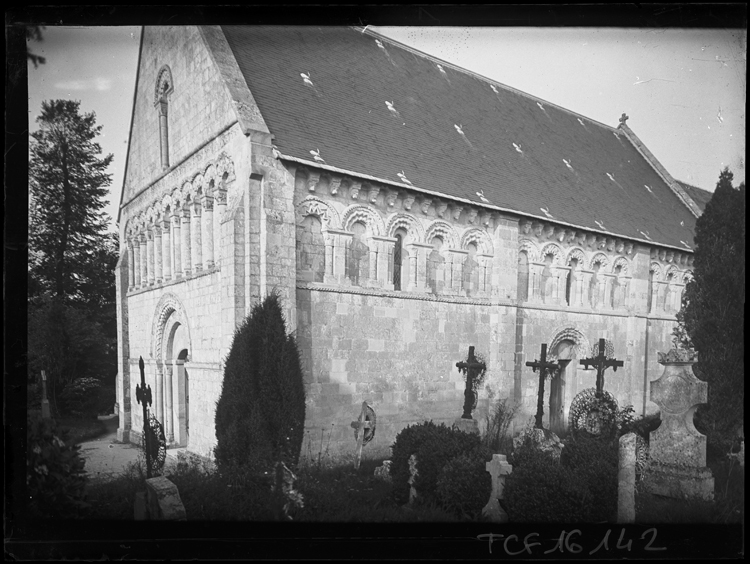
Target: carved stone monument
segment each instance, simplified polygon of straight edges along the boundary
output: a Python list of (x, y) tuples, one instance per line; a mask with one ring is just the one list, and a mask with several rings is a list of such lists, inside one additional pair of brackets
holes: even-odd
[(669, 497), (684, 499), (693, 498), (713, 500), (714, 479), (710, 470), (706, 466), (706, 437), (697, 431), (693, 422), (694, 413), (699, 405), (706, 402), (708, 384), (697, 379), (693, 373), (692, 365), (697, 362), (697, 352), (672, 349), (667, 354), (659, 353), (659, 363), (665, 367), (662, 376), (651, 384), (650, 399), (661, 408), (661, 425), (650, 434), (650, 450), (651, 464), (644, 486), (648, 492)]
[(494, 454), (491, 461), (486, 462), (486, 469), (490, 474), (492, 478), (492, 490), (490, 498), (488, 502), (482, 511), (483, 515), (493, 522), (503, 523), (508, 522), (508, 515), (499, 504), (499, 500), (503, 498), (503, 495), (506, 476), (512, 473), (513, 467), (507, 462), (506, 455), (498, 454)]
[(617, 523), (633, 523), (635, 520), (635, 493), (636, 471), (636, 434), (631, 432), (624, 435), (619, 439), (618, 474), (618, 496)]

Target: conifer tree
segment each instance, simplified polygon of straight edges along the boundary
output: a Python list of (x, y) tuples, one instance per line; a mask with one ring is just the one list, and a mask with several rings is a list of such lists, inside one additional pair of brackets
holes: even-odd
[(708, 406), (699, 408), (696, 421), (700, 430), (708, 435), (709, 446), (725, 454), (731, 447), (743, 422), (744, 374), (745, 220), (745, 189), (744, 182), (737, 188), (732, 186), (733, 174), (726, 168), (721, 173), (716, 189), (703, 214), (696, 222), (696, 247), (692, 280), (687, 284), (678, 318), (678, 325), (674, 333), (676, 340), (694, 347), (698, 352), (697, 375), (708, 383)]
[(297, 465), (303, 439), (305, 412), (305, 398), (303, 378), (298, 349), (294, 337), (287, 334), (278, 292), (274, 292), (254, 307), (249, 315), (235, 333), (232, 346), (226, 360), (221, 394), (217, 404), (215, 419), (217, 443), (214, 454), (219, 470), (230, 472), (240, 469), (256, 472), (270, 471), (276, 462), (283, 462), (290, 468)]

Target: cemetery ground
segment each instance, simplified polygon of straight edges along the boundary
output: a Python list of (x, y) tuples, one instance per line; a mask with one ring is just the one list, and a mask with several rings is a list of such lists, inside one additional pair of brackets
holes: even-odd
[[(401, 505), (395, 499), (392, 484), (376, 477), (375, 469), (383, 464), (384, 457), (368, 457), (366, 448), (359, 469), (354, 468), (354, 452), (333, 457), (321, 443), (319, 452), (302, 453), (294, 487), (303, 494), (304, 506), (291, 513), (296, 522), (478, 522), (483, 520), (481, 515), (456, 515), (434, 504)], [(255, 479), (237, 476), (230, 480), (220, 477), (211, 462), (193, 455), (169, 456), (163, 474), (177, 486), (189, 521), (265, 521), (274, 519), (267, 485)], [(744, 466), (729, 458), (709, 457), (708, 464), (715, 478), (715, 497), (713, 502), (693, 500), (683, 501), (636, 491), (636, 523), (649, 524), (705, 523), (728, 524), (744, 522)], [(134, 445), (114, 445), (115, 449), (129, 450), (119, 459), (122, 465), (120, 473), (104, 473), (96, 480), (99, 469), (91, 466), (90, 452), (83, 452), (90, 478), (86, 488), (88, 508), (82, 517), (86, 519), (132, 520), (135, 494), (144, 489), (145, 467), (143, 456)], [(112, 433), (117, 421), (116, 417), (109, 420), (86, 421), (66, 420), (65, 424), (71, 428), (74, 437), (83, 437), (84, 448), (99, 443), (99, 448), (108, 448), (114, 437)], [(616, 523), (614, 514), (608, 522)]]

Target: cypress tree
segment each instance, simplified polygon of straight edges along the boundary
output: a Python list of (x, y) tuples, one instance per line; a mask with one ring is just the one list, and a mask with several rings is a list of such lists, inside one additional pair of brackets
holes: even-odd
[(695, 347), (699, 354), (695, 374), (708, 383), (708, 405), (699, 407), (695, 423), (708, 437), (708, 444), (715, 454), (723, 455), (731, 448), (743, 423), (744, 411), (744, 359), (745, 229), (745, 189), (744, 182), (737, 188), (732, 186), (733, 174), (726, 168), (721, 173), (716, 189), (703, 214), (696, 222), (695, 251), (693, 278), (687, 285), (678, 317), (679, 324), (674, 333), (676, 340)]
[(275, 291), (256, 306), (235, 333), (232, 345), (226, 360), (221, 394), (217, 404), (215, 419), (217, 443), (214, 454), (219, 470), (229, 472), (241, 469), (253, 472), (270, 471), (274, 463), (281, 461), (293, 468), (298, 462), (304, 433), (305, 401), (303, 377), (298, 349), (294, 337), (287, 334), (279, 294)]

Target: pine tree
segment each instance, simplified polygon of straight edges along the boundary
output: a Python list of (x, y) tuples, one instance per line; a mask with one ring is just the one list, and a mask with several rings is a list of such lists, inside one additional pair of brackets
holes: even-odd
[(105, 173), (113, 158), (111, 154), (100, 159), (101, 147), (95, 140), (103, 127), (95, 125), (96, 120), (94, 112), (83, 115), (79, 113), (80, 102), (63, 100), (43, 101), (41, 114), (36, 120), (40, 128), (31, 134), (30, 189), (29, 245), (30, 249), (30, 290), (51, 294), (64, 301), (87, 299), (83, 291), (92, 278), (99, 276), (95, 269), (96, 261), (92, 260), (92, 250), (106, 247), (106, 230), (109, 217), (102, 211), (106, 204), (107, 188), (111, 183), (111, 174)]
[(219, 471), (231, 472), (239, 469), (255, 472), (269, 472), (276, 462), (282, 462), (292, 469), (298, 463), (304, 433), (305, 399), (303, 378), (298, 349), (294, 337), (287, 334), (278, 293), (274, 292), (255, 307), (236, 332), (226, 360), (221, 394), (217, 404), (215, 419), (217, 443), (214, 454)]
[(709, 446), (719, 453), (726, 453), (735, 441), (737, 432), (743, 424), (744, 372), (744, 334), (745, 256), (745, 189), (744, 182), (737, 188), (732, 186), (733, 174), (726, 168), (721, 173), (716, 189), (703, 214), (696, 222), (696, 247), (692, 280), (687, 284), (678, 318), (678, 326), (674, 332), (676, 340), (692, 345), (698, 352), (697, 375), (708, 383), (708, 406), (698, 410), (696, 422), (701, 431), (707, 434)]

